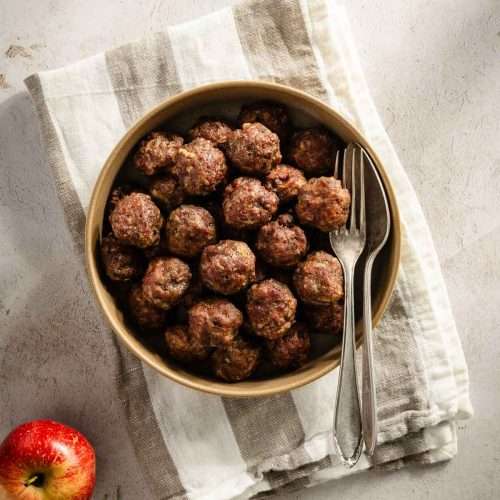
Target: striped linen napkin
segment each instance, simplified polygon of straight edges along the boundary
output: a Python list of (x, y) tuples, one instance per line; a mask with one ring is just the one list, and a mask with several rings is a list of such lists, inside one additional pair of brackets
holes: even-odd
[(305, 387), (274, 397), (244, 400), (217, 397), (190, 390), (160, 376), (125, 351), (103, 324), (102, 342), (107, 346), (129, 427), (129, 433), (154, 499), (213, 499), (246, 498), (290, 488), (304, 487), (375, 466), (399, 467), (409, 463), (432, 463), (452, 458), (457, 453), (456, 420), (467, 418), (473, 414), (469, 398), (467, 368), (428, 226), (414, 192), (378, 116), (362, 73), (344, 11), (325, 0), (261, 0), (247, 1), (106, 52), (61, 69), (36, 74), (25, 80), (39, 116), (42, 139), (77, 251), (82, 251), (84, 221), (92, 186), (108, 154), (130, 125), (158, 102), (182, 90), (209, 82), (228, 79), (261, 79), (287, 84), (304, 90), (328, 102), (357, 126), (377, 151), (395, 187), (404, 230), (401, 269), (390, 307), (376, 331), (375, 352), (380, 433), (375, 457), (363, 456), (354, 471), (343, 468), (332, 446), (333, 401), (337, 383), (338, 370)]

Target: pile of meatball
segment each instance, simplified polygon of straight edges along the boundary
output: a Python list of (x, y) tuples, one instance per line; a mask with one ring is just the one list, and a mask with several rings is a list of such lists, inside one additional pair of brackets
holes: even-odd
[(228, 382), (241, 381), (254, 375), (259, 366), (266, 365), (276, 374), (301, 367), (309, 359), (312, 335), (319, 333), (338, 335), (342, 330), (344, 285), (341, 265), (326, 244), (327, 232), (345, 225), (349, 213), (350, 194), (333, 175), (333, 163), (337, 152), (344, 144), (324, 128), (293, 130), (287, 109), (278, 103), (259, 102), (242, 107), (236, 127), (222, 119), (202, 118), (184, 136), (162, 130), (153, 131), (139, 143), (132, 155), (131, 162), (142, 180), (138, 185), (117, 185), (110, 195), (100, 252), (103, 273), (121, 308), (140, 333), (162, 337), (169, 357), (196, 371), (210, 369), (216, 377)]

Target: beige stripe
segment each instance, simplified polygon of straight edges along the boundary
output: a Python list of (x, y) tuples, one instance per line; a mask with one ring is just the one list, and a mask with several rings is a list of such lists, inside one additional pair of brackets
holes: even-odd
[[(319, 77), (319, 71), (312, 49), (298, 0), (275, 2), (258, 0), (243, 3), (233, 8), (235, 22), (243, 49), (254, 78), (274, 81), (303, 89), (316, 96), (326, 99), (327, 93)], [(249, 470), (254, 470), (265, 461), (265, 470), (300, 467), (310, 459), (303, 445), (305, 438), (303, 427), (292, 394), (285, 394), (270, 398), (245, 400), (224, 399), (224, 404), (242, 454), (249, 466)], [(277, 484), (282, 480), (277, 478)]]
[(319, 68), (313, 52), (300, 5), (298, 0), (289, 0), (278, 2), (272, 2), (264, 0), (255, 0), (240, 4), (234, 7), (234, 15), (241, 42), (255, 78), (281, 83), (305, 90), (315, 96), (326, 100), (328, 96), (320, 77)]
[(84, 241), (83, 237), (84, 233), (85, 219), (84, 211), (72, 182), (69, 176), (63, 151), (59, 138), (56, 127), (50, 116), (50, 112), (47, 105), (40, 79), (38, 75), (32, 75), (24, 81), (32, 97), (39, 120), (42, 143), (45, 147), (48, 164), (53, 173), (58, 196), (62, 205), (65, 218), (76, 249), (79, 255), (83, 257), (84, 249)]
[(114, 346), (117, 353), (117, 379), (119, 396), (124, 408), (128, 423), (129, 431), (137, 457), (142, 465), (148, 483), (155, 498), (173, 498), (180, 499), (187, 498), (185, 490), (179, 478), (176, 467), (166, 447), (153, 410), (141, 362), (116, 340), (116, 336), (112, 334)]
[(264, 398), (237, 399), (223, 398), (224, 406), (232, 427), (235, 438), (239, 446), (241, 453), (251, 472), (264, 472), (263, 467), (267, 470), (286, 467), (291, 468), (299, 466), (307, 461), (308, 456), (303, 446), (305, 435), (292, 396), (288, 393), (281, 395)]
[[(132, 43), (106, 52), (105, 56), (107, 69), (124, 124), (128, 127), (144, 115), (147, 110), (165, 98), (180, 90), (176, 71), (170, 56), (170, 44), (167, 36), (163, 33), (156, 33), (138, 42)], [(148, 478), (155, 498), (185, 498), (186, 492), (175, 464), (159, 426), (150, 397), (149, 389), (141, 362), (115, 341), (116, 349), (119, 355), (120, 370), (117, 379), (122, 400), (126, 410), (130, 434), (138, 457)]]
[(166, 98), (177, 93), (181, 90), (169, 39), (166, 33), (155, 33), (139, 41), (110, 50), (106, 54), (106, 65), (125, 125), (129, 127), (136, 121), (143, 116), (145, 112)]

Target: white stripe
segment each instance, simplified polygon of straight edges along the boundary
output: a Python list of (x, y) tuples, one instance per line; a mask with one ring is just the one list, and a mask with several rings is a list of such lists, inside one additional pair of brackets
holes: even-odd
[(251, 485), (255, 480), (246, 473), (246, 465), (241, 456), (220, 397), (205, 394), (189, 389), (160, 376), (148, 366), (144, 366), (144, 372), (156, 418), (161, 432), (168, 445), (169, 450), (177, 468), (182, 483), (192, 498), (206, 498), (223, 499), (242, 492)]
[(226, 8), (220, 11), (180, 25), (169, 27), (168, 31), (172, 44), (172, 48), (180, 81), (184, 88), (190, 88), (196, 85), (213, 81), (233, 79), (248, 79), (252, 77), (242, 48), (231, 8)]
[(111, 151), (125, 131), (125, 128), (107, 71), (104, 54), (100, 54), (65, 68), (40, 74), (43, 89), (47, 89), (46, 97), (48, 109), (55, 124), (67, 163), (69, 173), (84, 209), (87, 209), (91, 191), (104, 162)]

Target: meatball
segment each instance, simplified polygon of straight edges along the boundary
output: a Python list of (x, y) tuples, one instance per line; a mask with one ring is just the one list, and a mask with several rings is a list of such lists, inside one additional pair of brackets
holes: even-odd
[(312, 332), (325, 333), (336, 335), (341, 333), (343, 329), (344, 305), (340, 300), (328, 305), (308, 305), (305, 312), (307, 318)]
[(172, 211), (167, 220), (166, 229), (167, 245), (169, 250), (174, 254), (187, 257), (193, 257), (197, 255), (202, 251), (204, 247), (216, 241), (216, 228), (215, 221), (211, 214), (206, 209), (192, 205), (182, 205)]
[(338, 259), (327, 253), (322, 251), (318, 251), (309, 255), (306, 260), (298, 265), (294, 274), (294, 283), (296, 290), (303, 302), (310, 304), (324, 305), (342, 299), (344, 295), (344, 286), (343, 271), (340, 263)]
[(203, 361), (209, 357), (210, 353), (210, 349), (206, 346), (199, 342), (197, 338), (191, 335), (186, 326), (182, 325), (176, 325), (167, 328), (165, 332), (165, 339), (170, 356), (176, 360), (183, 363), (190, 363), (198, 361)]
[(114, 236), (118, 239), (128, 244), (142, 248), (153, 246), (159, 242), (160, 236), (160, 231), (163, 223), (163, 219), (160, 211), (148, 195), (135, 192), (120, 199), (111, 213), (109, 219)]
[(251, 286), (247, 295), (247, 314), (254, 332), (258, 335), (270, 340), (274, 340), (283, 336), (291, 327), (295, 320), (297, 301), (291, 291), (285, 284), (273, 279), (267, 279)]
[(238, 122), (242, 125), (245, 123), (251, 123), (258, 122), (262, 124), (277, 135), (281, 141), (286, 140), (290, 130), (290, 122), (287, 110), (283, 105), (273, 102), (266, 101), (262, 102), (258, 102), (243, 106), (238, 118)]
[(170, 211), (183, 203), (185, 195), (177, 180), (172, 175), (164, 175), (153, 180), (149, 188), (149, 192), (154, 201), (162, 208), (167, 211)]
[(118, 240), (111, 234), (102, 239), (100, 250), (102, 263), (106, 274), (112, 281), (130, 281), (140, 276), (143, 270), (143, 264), (141, 256), (139, 252), (136, 248), (125, 245)]
[(200, 273), (202, 281), (207, 287), (216, 292), (226, 295), (237, 293), (255, 280), (256, 266), (256, 261), (255, 256), (246, 243), (240, 241), (228, 240), (224, 240), (215, 245), (210, 245), (204, 248), (200, 262)]
[(225, 121), (208, 118), (201, 118), (193, 127), (189, 132), (190, 137), (192, 140), (200, 137), (210, 141), (217, 146), (223, 146), (228, 140), (232, 133), (232, 129)]
[(274, 221), (266, 224), (260, 228), (257, 237), (256, 248), (262, 258), (268, 263), (274, 266), (281, 267), (292, 267), (298, 264), (301, 259), (306, 255), (308, 247), (307, 239), (303, 230), (298, 226), (293, 223), (293, 217), (289, 214), (283, 214)]
[(212, 358), (212, 364), (214, 373), (217, 377), (229, 382), (235, 382), (243, 380), (249, 377), (255, 370), (260, 359), (261, 353), (260, 348), (240, 338), (236, 338), (229, 344), (216, 350)]
[(282, 159), (280, 148), (280, 144), (278, 136), (263, 125), (259, 123), (244, 123), (241, 129), (238, 129), (233, 132), (226, 146), (226, 153), (231, 162), (244, 173), (255, 175), (265, 175), (269, 173), (271, 169), (280, 163)]
[(306, 179), (301, 171), (293, 167), (284, 164), (280, 164), (267, 175), (265, 182), (265, 187), (270, 190), (276, 193), (283, 204), (296, 198), (302, 187), (306, 185)]
[(176, 176), (182, 189), (189, 195), (206, 195), (214, 191), (217, 187), (225, 178), (227, 171), (227, 166), (224, 155), (221, 150), (214, 146), (212, 142), (200, 137), (185, 145), (179, 149), (176, 163), (172, 169), (172, 173)]
[(308, 175), (317, 175), (331, 170), (333, 174), (333, 167), (336, 154), (342, 147), (340, 140), (333, 136), (326, 130), (319, 128), (312, 128), (295, 133), (292, 137), (289, 150), (289, 156), (290, 160)]
[(266, 341), (266, 345), (271, 363), (276, 367), (283, 370), (293, 368), (298, 368), (304, 364), (307, 360), (309, 355), (311, 344), (309, 334), (305, 325), (301, 323), (297, 323), (282, 337), (273, 341)]
[(147, 175), (153, 175), (164, 169), (171, 168), (175, 163), (179, 149), (184, 142), (182, 137), (178, 135), (157, 131), (150, 134), (141, 142), (137, 151), (134, 156), (133, 160), (135, 167)]
[(251, 229), (256, 228), (270, 221), (278, 208), (279, 200), (276, 194), (266, 189), (259, 180), (253, 178), (243, 177), (239, 177), (225, 188), (223, 200), (223, 211), (225, 222), (230, 226), (239, 229)]
[(155, 306), (162, 309), (167, 310), (177, 303), (188, 289), (192, 275), (189, 266), (181, 260), (174, 257), (157, 257), (150, 262), (147, 269), (142, 282), (143, 293), (147, 300)]
[(300, 191), (295, 209), (298, 217), (301, 223), (307, 224), (325, 232), (331, 231), (342, 226), (347, 222), (351, 198), (348, 190), (343, 188), (340, 182), (332, 177), (311, 178), (304, 187)]
[(166, 319), (166, 313), (165, 311), (154, 306), (146, 299), (141, 286), (138, 285), (133, 287), (130, 293), (128, 303), (130, 312), (137, 325), (146, 330), (156, 330), (160, 329), (164, 326)]
[(197, 302), (188, 312), (189, 331), (191, 335), (205, 345), (213, 346), (215, 347), (231, 343), (236, 336), (240, 327), (243, 322), (243, 317), (240, 311), (230, 302), (224, 299), (208, 299)]

